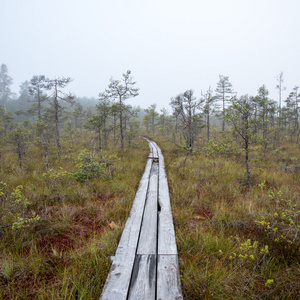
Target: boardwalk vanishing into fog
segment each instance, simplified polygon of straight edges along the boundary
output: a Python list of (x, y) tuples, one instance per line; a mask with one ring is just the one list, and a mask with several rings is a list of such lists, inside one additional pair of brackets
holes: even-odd
[(130, 214), (128, 218), (112, 263), (112, 265), (101, 296), (101, 300), (142, 299), (146, 300), (155, 299), (167, 300), (170, 299), (183, 299), (181, 290), (178, 263), (178, 257), (170, 201), (167, 179), (164, 164), (164, 159), (160, 149), (155, 142), (145, 139), (149, 142), (150, 151), (145, 170), (139, 185)]

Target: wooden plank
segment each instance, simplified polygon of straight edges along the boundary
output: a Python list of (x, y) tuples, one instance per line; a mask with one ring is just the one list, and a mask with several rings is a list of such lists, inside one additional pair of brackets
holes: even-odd
[(114, 259), (101, 296), (102, 300), (126, 299), (130, 283), (135, 257), (140, 231), (142, 219), (146, 198), (152, 162), (149, 158), (146, 165), (145, 171), (143, 175), (137, 192), (135, 197), (131, 211), (125, 225)]
[(102, 294), (101, 299), (105, 300), (124, 299), (183, 299), (180, 284), (177, 250), (169, 194), (166, 172), (164, 166), (164, 159), (160, 149), (155, 143), (146, 139), (149, 143), (150, 150), (151, 150), (147, 164), (129, 216), (127, 221)]
[(150, 150), (149, 158), (158, 158), (158, 149), (157, 144), (150, 140), (144, 137), (142, 138), (144, 139), (148, 142)]
[(165, 169), (161, 167), (161, 162), (160, 160), (159, 175), (159, 203), (161, 211), (164, 211), (168, 213), (171, 213), (171, 208), (169, 192), (167, 179), (165, 171)]
[(180, 276), (178, 270), (179, 270), (178, 263), (178, 259), (177, 255), (159, 255), (157, 265), (157, 300), (178, 300), (183, 299), (180, 282)]
[(129, 253), (132, 254), (136, 252), (137, 245), (140, 232), (141, 224), (147, 195), (147, 191), (149, 182), (150, 173), (152, 165), (152, 161), (148, 159), (144, 174), (143, 175), (137, 192), (134, 201), (131, 211), (128, 218), (120, 240), (116, 253), (116, 255)]
[(151, 170), (149, 186), (147, 196), (143, 218), (138, 246), (137, 254), (156, 254), (157, 244), (157, 207), (158, 185), (158, 163), (153, 162), (152, 168)]
[(108, 276), (100, 299), (105, 300), (126, 300), (128, 292), (130, 286), (131, 276), (135, 259), (135, 254), (131, 255), (117, 255), (114, 257), (112, 265)]
[(159, 203), (161, 211), (165, 211), (171, 213), (171, 207), (169, 193), (167, 177), (165, 169), (164, 158), (162, 154), (161, 149), (157, 146), (158, 147), (159, 167)]
[(150, 142), (149, 141), (150, 140), (145, 139), (148, 141), (149, 148), (150, 148), (150, 152), (148, 158), (153, 158), (153, 148)]
[(137, 255), (136, 258), (129, 292), (128, 297), (129, 300), (154, 300), (156, 296), (156, 255)]
[(172, 214), (167, 212), (159, 212), (158, 217), (158, 254), (161, 255), (177, 255), (177, 249), (175, 235), (174, 227), (173, 223)]
[(170, 200), (168, 185), (167, 178), (165, 170), (164, 162), (164, 158), (161, 151), (158, 146), (159, 164), (159, 204), (158, 227), (158, 254), (168, 254), (177, 255), (177, 249), (172, 214)]
[(156, 143), (152, 142), (151, 143), (153, 155), (154, 158), (158, 158), (158, 152)]
[(181, 288), (177, 250), (171, 207), (167, 177), (165, 169), (164, 158), (160, 149), (158, 146), (159, 166), (159, 210), (158, 219), (158, 247), (157, 280), (157, 299), (164, 300), (183, 299)]

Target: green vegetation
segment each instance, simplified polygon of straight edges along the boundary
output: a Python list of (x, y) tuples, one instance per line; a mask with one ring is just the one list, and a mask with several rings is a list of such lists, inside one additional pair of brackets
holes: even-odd
[[(300, 292), (299, 283), (300, 273), (299, 269), (300, 249), (300, 207), (299, 203), (300, 189), (298, 183), (300, 179), (298, 152), (298, 145), (286, 143), (277, 150), (269, 153), (268, 158), (262, 158), (262, 154), (257, 145), (251, 149), (252, 161), (251, 165), (253, 175), (250, 189), (248, 188), (243, 166), (243, 153), (232, 152), (228, 160), (221, 147), (215, 146), (216, 151), (206, 151), (205, 147), (196, 151), (186, 159), (186, 154), (183, 149), (175, 148), (173, 143), (161, 140), (159, 144), (165, 157), (172, 202), (172, 208), (180, 260), (181, 280), (185, 299), (297, 299)], [(293, 169), (289, 172), (284, 172), (286, 159), (290, 152)], [(234, 140), (230, 143), (234, 148)]]
[(159, 114), (154, 103), (144, 110), (130, 107), (124, 101), (139, 94), (129, 70), (120, 80), (111, 79), (108, 89), (99, 94), (99, 102), (97, 106), (85, 107), (70, 95), (63, 93), (64, 87), (70, 82), (70, 78), (47, 79), (43, 74), (21, 84), (19, 98), (14, 100), (10, 88), (12, 82), (6, 66), (2, 64), (0, 75), (0, 299), (99, 299), (110, 268), (110, 256), (114, 255), (144, 169), (149, 150), (147, 143), (137, 137), (142, 134), (157, 141), (165, 157), (179, 255), (181, 282), (185, 299), (298, 299), (300, 294), (300, 217), (299, 102), (298, 87), (294, 88), (282, 106), (281, 95), (283, 78), (281, 73), (278, 79), (280, 96), (279, 106), (268, 97), (268, 90), (264, 85), (259, 88), (256, 96), (231, 97), (234, 91), (228, 77), (220, 75), (215, 94), (211, 86), (199, 101), (192, 89), (171, 98), (172, 115), (164, 108)]
[[(6, 183), (1, 183), (0, 192), (1, 213), (0, 242), (0, 299), (98, 299), (106, 279), (110, 266), (110, 256), (114, 255), (122, 230), (127, 218), (144, 169), (149, 149), (145, 141), (137, 141), (135, 149), (125, 149), (124, 152), (116, 151), (106, 152), (95, 150), (93, 154), (94, 162), (90, 160), (90, 152), (85, 149), (86, 145), (79, 140), (73, 146), (70, 155), (64, 155), (60, 161), (56, 159), (57, 151), (54, 140), (49, 150), (51, 166), (46, 174), (43, 163), (43, 156), (38, 146), (32, 147), (20, 167), (8, 145), (2, 148), (1, 178), (5, 179)], [(62, 147), (62, 153), (66, 153), (66, 148)], [(102, 161), (97, 160), (100, 156)]]

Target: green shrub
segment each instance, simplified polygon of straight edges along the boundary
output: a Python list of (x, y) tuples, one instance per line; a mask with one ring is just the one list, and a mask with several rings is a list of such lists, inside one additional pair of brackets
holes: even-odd
[[(290, 258), (294, 256), (299, 256), (300, 244), (300, 211), (296, 204), (291, 200), (287, 200), (283, 198), (283, 194), (280, 190), (276, 193), (272, 190), (267, 191), (271, 206), (275, 207), (273, 211), (265, 215), (260, 215), (260, 220), (256, 220), (255, 222), (262, 230), (262, 237), (264, 240), (270, 247), (272, 251), (281, 257)], [(264, 187), (264, 183), (258, 185), (262, 188)]]
[[(266, 285), (270, 285), (272, 283), (272, 279), (264, 278), (263, 279), (261, 269), (267, 258), (269, 254), (269, 249), (268, 245), (264, 245), (260, 248), (257, 240), (253, 242), (249, 239), (243, 242), (237, 237), (229, 239), (228, 243), (233, 245), (234, 251), (230, 252), (229, 257), (231, 264), (232, 269), (236, 268), (239, 273), (245, 280), (245, 284), (253, 283), (255, 279), (260, 278), (265, 280)], [(222, 250), (218, 250), (221, 255), (223, 254)]]
[(1, 225), (0, 223), (1, 229), (10, 228), (14, 230), (18, 230), (25, 227), (29, 227), (32, 224), (41, 218), (34, 212), (27, 211), (27, 207), (30, 203), (22, 194), (23, 187), (24, 186), (20, 185), (13, 189), (10, 193), (6, 191), (7, 187), (6, 183), (0, 182), (0, 219)]
[(79, 161), (80, 162), (76, 165), (77, 171), (76, 171), (70, 173), (72, 177), (79, 181), (88, 181), (91, 179), (102, 177), (105, 177), (108, 171), (107, 164), (104, 162), (100, 162), (95, 159), (94, 154), (85, 149), (85, 150), (81, 151), (78, 157)]

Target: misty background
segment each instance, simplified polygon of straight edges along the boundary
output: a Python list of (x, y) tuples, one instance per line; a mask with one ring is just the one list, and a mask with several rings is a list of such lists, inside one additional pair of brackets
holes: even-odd
[(155, 102), (159, 108), (165, 107), (169, 109), (170, 98), (188, 89), (193, 89), (197, 98), (211, 86), (214, 90), (221, 74), (228, 77), (238, 95), (247, 94), (256, 95), (259, 87), (265, 84), (269, 90), (271, 99), (278, 100), (278, 92), (275, 88), (277, 83), (276, 78), (280, 72), (284, 73), (284, 84), (283, 100), (287, 97), (292, 88), (300, 83), (300, 64), (298, 58), (300, 51), (300, 43), (298, 35), (300, 27), (300, 2), (296, 0), (254, 0), (250, 1), (218, 0), (205, 1), (187, 0), (183, 1), (169, 0), (140, 1), (136, 0), (115, 0), (111, 1), (83, 0), (0, 0), (1, 13), (0, 50), (0, 64), (7, 64), (8, 73), (13, 79), (12, 91), (18, 94), (20, 84), (34, 75), (43, 74), (50, 78), (58, 76), (68, 76), (75, 79), (67, 88), (79, 97), (95, 97), (107, 87), (110, 78), (119, 79), (129, 68), (141, 91), (137, 98), (128, 99), (126, 103), (136, 106), (146, 107)]

